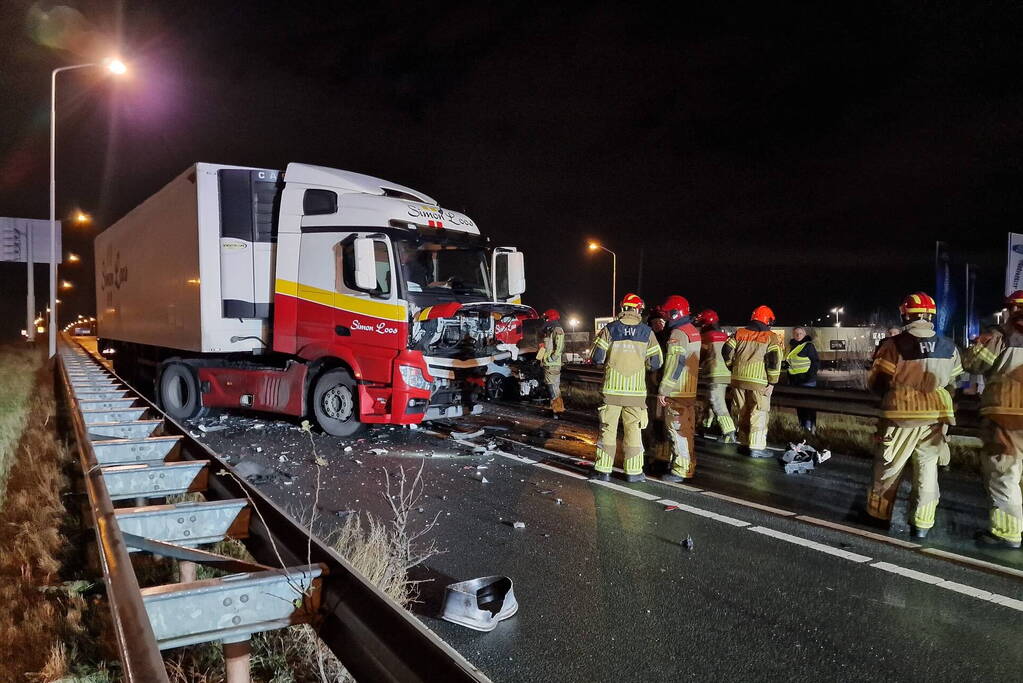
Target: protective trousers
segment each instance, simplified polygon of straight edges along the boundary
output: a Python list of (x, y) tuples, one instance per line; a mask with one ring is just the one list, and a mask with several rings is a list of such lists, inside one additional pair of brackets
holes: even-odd
[(696, 463), (694, 444), (696, 402), (694, 398), (668, 398), (665, 408), (665, 432), (671, 456), (671, 473), (688, 479), (694, 475)]
[(907, 462), (912, 461), (913, 471), (913, 482), (910, 502), (912, 511), (911, 522), (918, 529), (930, 529), (934, 524), (936, 508), (939, 500), (938, 475), (938, 460), (942, 452), (945, 437), (942, 424), (933, 424), (914, 427), (901, 427), (883, 423), (879, 425), (880, 448), (874, 462), (873, 484), (868, 496), (867, 512), (875, 518), (890, 521), (902, 476)]
[(728, 384), (710, 384), (709, 393), (709, 399), (703, 423), (704, 429), (710, 429), (716, 419), (723, 436), (735, 431), (735, 425), (730, 414), (726, 399)]
[(767, 434), (770, 409), (770, 397), (764, 394), (762, 389), (754, 390), (734, 387), (732, 392), (733, 412), (738, 422), (738, 439), (740, 444), (746, 446), (752, 450), (767, 449)]
[(1023, 429), (1008, 429), (989, 420), (984, 420), (981, 434), (984, 444), (982, 463), (983, 476), (991, 500), (990, 529), (992, 535), (1011, 541), (1020, 542), (1023, 528), (1023, 493), (1020, 488), (1023, 475)]
[(544, 367), (544, 381), (549, 390), (551, 401), (551, 407), (555, 414), (564, 412), (564, 402), (561, 396), (560, 388), (561, 366), (554, 366), (552, 367)]
[(645, 406), (621, 406), (605, 404), (598, 409), (598, 415), (600, 422), (600, 436), (596, 446), (596, 461), (594, 467), (595, 471), (603, 473), (611, 473), (617, 448), (617, 435), (619, 419), (623, 426), (623, 467), (626, 474), (638, 474), (642, 473), (644, 447), (641, 432), (648, 424), (648, 414)]

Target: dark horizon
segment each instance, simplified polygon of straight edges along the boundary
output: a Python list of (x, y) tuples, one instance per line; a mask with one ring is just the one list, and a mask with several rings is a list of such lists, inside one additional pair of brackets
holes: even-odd
[[(671, 293), (683, 294), (698, 308), (716, 307), (724, 321), (742, 321), (756, 304), (769, 304), (782, 324), (807, 323), (844, 304), (848, 325), (880, 308), (893, 313), (906, 292), (934, 289), (934, 242), (948, 241), (959, 259), (978, 265), (978, 310), (999, 308), (1006, 234), (1023, 224), (1021, 94), (1013, 85), (1020, 70), (1021, 9), (1017, 4), (933, 6), (924, 3), (731, 11), (700, 8), (673, 19), (650, 9), (581, 3), (539, 8), (454, 2), (413, 17), (397, 3), (255, 7), (230, 3), (72, 2), (44, 17), (32, 7), (57, 6), (14, 0), (1, 18), (5, 138), (0, 147), (0, 216), (47, 217), (49, 70), (103, 56), (116, 44), (132, 71), (125, 82), (107, 81), (97, 70), (63, 74), (58, 87), (58, 218), (80, 207), (95, 216), (93, 227), (64, 229), (65, 248), (84, 257), (61, 273), (77, 287), (62, 296), (68, 318), (92, 314), (91, 238), (197, 160), (280, 168), (293, 160), (373, 174), (433, 195), (443, 206), (468, 213), (497, 244), (513, 244), (526, 251), (528, 304), (586, 318), (607, 314), (610, 302), (610, 258), (585, 249), (593, 237), (618, 253), (620, 295), (637, 283), (639, 248), (644, 250), (641, 295), (652, 305)], [(3, 264), (5, 338), (18, 334), (24, 318), (24, 265)], [(46, 306), (46, 268), (37, 267), (39, 310)]]

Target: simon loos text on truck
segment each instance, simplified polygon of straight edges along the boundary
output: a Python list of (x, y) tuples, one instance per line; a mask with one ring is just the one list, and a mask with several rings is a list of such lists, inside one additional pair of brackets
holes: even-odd
[(164, 409), (174, 418), (188, 419), (211, 407), (238, 407), (297, 416), (312, 415), (326, 432), (344, 437), (371, 423), (407, 424), (472, 412), (487, 381), (509, 373), (503, 362), (515, 353), (516, 321), (536, 314), (519, 300), (525, 285), (522, 253), (511, 247), (493, 247), (467, 215), (440, 208), (434, 199), (409, 188), (361, 174), (291, 162), (285, 172), (198, 162), (96, 238), (98, 332), (101, 350), (113, 358), (116, 371), (143, 390), (151, 389)]

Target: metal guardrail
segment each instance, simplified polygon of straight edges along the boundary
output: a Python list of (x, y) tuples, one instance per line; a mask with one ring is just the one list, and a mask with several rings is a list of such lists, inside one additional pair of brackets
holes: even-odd
[[(866, 391), (857, 390), (791, 386), (780, 384), (775, 386), (771, 401), (773, 406), (791, 408), (805, 408), (824, 412), (870, 418), (880, 418), (880, 398)], [(952, 433), (973, 435), (980, 423), (979, 401), (977, 396), (958, 396), (955, 400), (957, 425), (951, 429)], [(599, 385), (603, 380), (603, 369), (585, 365), (564, 365), (562, 375), (565, 381)], [(705, 397), (707, 388), (702, 382), (698, 389), (698, 394)]]
[[(61, 341), (58, 369), (83, 472), (124, 678), (130, 682), (156, 682), (168, 680), (159, 650), (204, 642), (224, 642), (228, 681), (248, 681), (248, 638), (253, 633), (307, 622), (358, 681), (487, 681), (486, 676), (365, 578), (264, 495), (235, 474), (233, 469), (76, 343), (65, 337)], [(140, 589), (129, 555), (133, 552), (147, 552), (178, 559), (182, 583)], [(256, 563), (219, 555), (197, 548), (227, 538), (240, 539)], [(195, 581), (195, 563), (237, 572), (220, 578)], [(166, 503), (166, 496), (191, 491), (203, 491), (204, 502)], [(115, 507), (113, 500), (134, 501), (133, 507)]]

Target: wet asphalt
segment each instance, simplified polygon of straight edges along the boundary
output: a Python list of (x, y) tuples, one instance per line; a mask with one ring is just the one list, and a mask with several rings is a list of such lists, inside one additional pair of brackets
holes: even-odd
[[(382, 494), (385, 477), (423, 467), (424, 492), (416, 522), (439, 521), (428, 536), (443, 552), (430, 558), (415, 576), (425, 580), (415, 611), (425, 623), (495, 681), (792, 680), (1017, 680), (1022, 663), (1023, 611), (986, 600), (984, 591), (1023, 601), (1023, 583), (847, 533), (830, 530), (655, 482), (625, 487), (693, 507), (680, 510), (578, 478), (586, 466), (495, 438), (537, 441), (580, 456), (591, 451), (584, 427), (545, 427), (529, 417), (492, 415), (479, 421), (505, 428), (483, 438), (504, 451), (483, 454), (422, 430), (376, 430), (358, 440), (307, 434), (290, 422), (230, 416), (202, 435), (206, 443), (235, 462), (253, 456), (277, 472), (261, 489), (302, 519), (309, 519), (316, 471), (312, 451), (324, 458), (317, 528), (324, 536), (353, 510), (389, 518), (389, 508)], [(777, 472), (757, 467), (704, 443), (696, 484), (780, 506), (808, 505), (821, 513), (839, 517), (863, 491), (858, 466), (838, 460), (827, 475), (801, 483), (776, 483)], [(443, 585), (493, 573), (513, 578), (520, 611), (487, 634), (437, 619)], [(768, 534), (786, 534), (869, 560), (839, 557)], [(925, 574), (914, 579), (872, 566), (880, 561)], [(942, 579), (958, 583), (967, 594), (927, 583)], [(514, 454), (543, 462), (553, 470), (512, 459)], [(966, 507), (951, 518), (976, 514)], [(690, 551), (680, 542), (689, 536), (694, 544)]]

